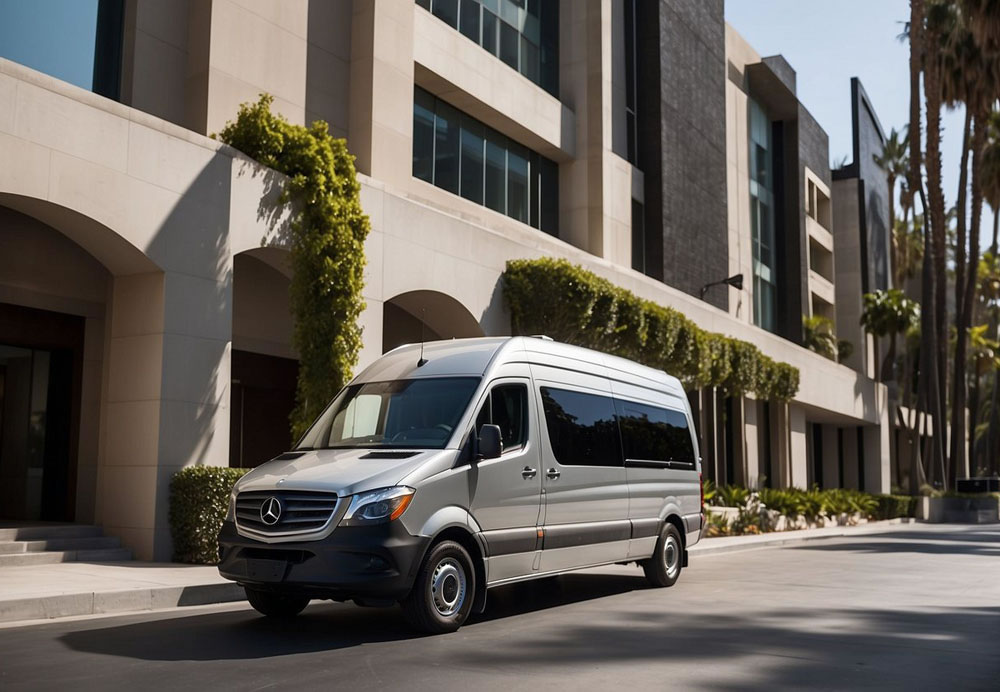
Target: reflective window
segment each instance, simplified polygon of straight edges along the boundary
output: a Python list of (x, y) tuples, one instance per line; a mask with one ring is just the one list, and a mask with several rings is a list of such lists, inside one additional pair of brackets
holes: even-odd
[(114, 99), (119, 98), (122, 51), (124, 0), (0, 0), (0, 56), (24, 65), (80, 87)]
[(618, 427), (616, 420), (614, 403), (611, 397), (546, 387), (541, 387), (546, 425), (552, 450), (557, 461), (563, 465), (606, 466), (623, 466)]
[(615, 402), (619, 419), (625, 458), (629, 460), (694, 462), (694, 449), (685, 414), (679, 411), (633, 402), (616, 399)]
[(483, 424), (494, 424), (500, 427), (504, 451), (522, 446), (528, 437), (527, 388), (524, 384), (497, 385), (492, 391), (478, 414), (475, 426), (477, 435)]
[(420, 88), (415, 88), (414, 100), (413, 155), (413, 176), (428, 182), (556, 236), (558, 225), (558, 167), (555, 163), (500, 134), (474, 118), (464, 114)]
[(298, 447), (307, 449), (330, 448), (444, 448), (479, 383), (479, 378), (461, 378), (432, 378), (363, 383), (346, 387), (323, 413), (302, 439)]
[(558, 14), (559, 0), (416, 0), (418, 4), (464, 35), (555, 96), (558, 90)]
[(773, 332), (776, 328), (775, 309), (777, 294), (776, 289), (774, 223), (773, 208), (774, 204), (772, 163), (771, 122), (760, 104), (751, 99), (749, 103), (750, 164), (751, 228), (753, 259), (753, 280), (754, 324)]

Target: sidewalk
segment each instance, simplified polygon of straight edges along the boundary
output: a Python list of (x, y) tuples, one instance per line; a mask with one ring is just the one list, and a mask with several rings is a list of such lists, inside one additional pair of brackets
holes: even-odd
[[(143, 562), (99, 563), (68, 563), (0, 568), (0, 624), (96, 614), (120, 613), (239, 601), (245, 598), (242, 588), (218, 575), (217, 567)], [(692, 558), (736, 551), (784, 546), (821, 539), (897, 530), (914, 521), (897, 519), (854, 526), (792, 531), (751, 536), (737, 536), (705, 539), (690, 549)]]

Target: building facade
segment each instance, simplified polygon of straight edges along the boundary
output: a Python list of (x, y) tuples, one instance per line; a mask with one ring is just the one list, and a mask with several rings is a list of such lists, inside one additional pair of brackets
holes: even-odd
[[(501, 298), (500, 277), (509, 258), (564, 257), (649, 300), (678, 309), (704, 328), (749, 341), (802, 372), (799, 393), (788, 405), (692, 391), (706, 473), (721, 482), (890, 490), (887, 394), (863, 363), (840, 364), (802, 347), (802, 316), (820, 314), (841, 323), (840, 304), (861, 304), (856, 265), (841, 261), (836, 183), (829, 167), (826, 135), (795, 97), (795, 73), (782, 57), (760, 57), (723, 21), (723, 0), (371, 0), (263, 2), (259, 0), (92, 0), (68, 36), (54, 36), (39, 1), (0, 21), (0, 158), (0, 375), (3, 379), (0, 518), (97, 522), (146, 559), (169, 559), (168, 484), (173, 473), (190, 464), (254, 466), (290, 445), (287, 423), (297, 371), (287, 293), (290, 271), (281, 229), (288, 217), (274, 214), (279, 177), (209, 137), (234, 118), (239, 104), (270, 92), (276, 109), (297, 124), (323, 118), (357, 157), (362, 204), (373, 225), (366, 247), (363, 366), (394, 346), (421, 338), (507, 334), (511, 324)], [(742, 272), (742, 290), (726, 285), (701, 287)], [(53, 41), (83, 50), (46, 51)]]

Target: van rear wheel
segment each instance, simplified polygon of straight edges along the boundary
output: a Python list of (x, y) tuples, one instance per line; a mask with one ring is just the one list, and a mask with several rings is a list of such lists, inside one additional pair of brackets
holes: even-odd
[(253, 608), (265, 616), (273, 618), (291, 618), (299, 614), (308, 604), (310, 600), (308, 597), (260, 590), (245, 587), (247, 599)]
[(454, 632), (465, 622), (471, 611), (476, 591), (474, 567), (467, 551), (459, 544), (453, 541), (442, 541), (431, 549), (421, 565), (411, 592), (401, 603), (405, 617), (414, 628), (432, 634)]
[(669, 587), (676, 583), (680, 575), (683, 559), (683, 545), (679, 531), (673, 524), (668, 522), (664, 527), (657, 541), (653, 556), (641, 562), (647, 581), (654, 587)]

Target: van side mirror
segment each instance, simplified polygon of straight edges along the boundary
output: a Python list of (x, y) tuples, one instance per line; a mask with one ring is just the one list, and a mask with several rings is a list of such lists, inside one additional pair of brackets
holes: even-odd
[(492, 459), (500, 457), (503, 450), (501, 431), (499, 425), (489, 424), (484, 424), (480, 429), (479, 433), (478, 446), (479, 458), (484, 459)]

